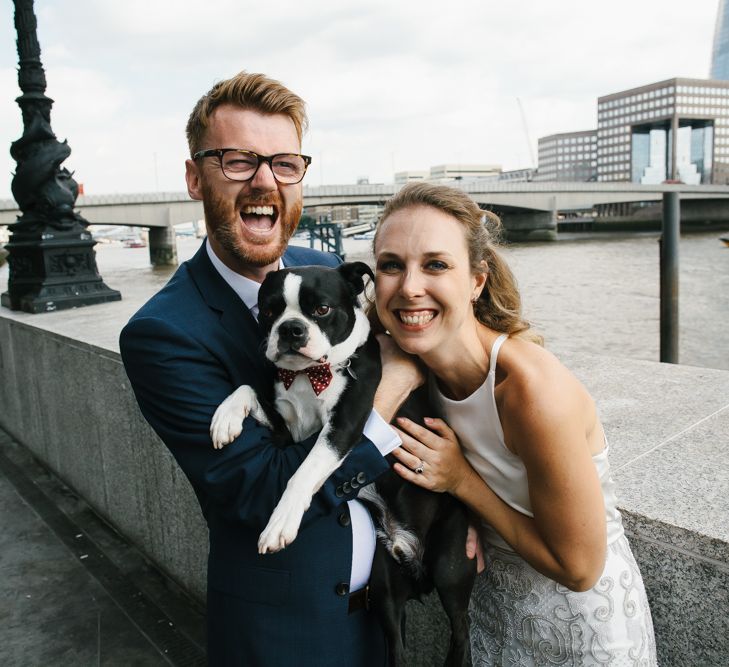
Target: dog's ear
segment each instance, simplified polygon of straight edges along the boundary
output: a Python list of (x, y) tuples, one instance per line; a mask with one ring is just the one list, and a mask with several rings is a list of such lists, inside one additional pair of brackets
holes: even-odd
[(363, 277), (366, 273), (374, 282), (374, 274), (372, 270), (365, 262), (359, 262), (344, 263), (338, 266), (337, 269), (345, 280), (351, 285), (354, 295), (360, 295), (364, 290), (364, 284)]

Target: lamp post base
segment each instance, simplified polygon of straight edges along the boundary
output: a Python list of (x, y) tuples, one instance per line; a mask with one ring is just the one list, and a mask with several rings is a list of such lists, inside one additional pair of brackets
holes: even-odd
[(121, 300), (121, 293), (107, 286), (98, 272), (93, 248), (96, 243), (89, 232), (80, 225), (75, 225), (71, 230), (58, 230), (46, 226), (29, 231), (14, 229), (10, 242), (5, 247), (11, 252), (8, 258), (10, 271), (8, 289), (0, 298), (1, 306), (34, 314)]

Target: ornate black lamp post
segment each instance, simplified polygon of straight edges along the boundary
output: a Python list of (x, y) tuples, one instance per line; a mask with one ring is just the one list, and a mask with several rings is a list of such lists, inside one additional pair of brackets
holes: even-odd
[(45, 95), (46, 83), (37, 36), (37, 24), (33, 9), (33, 0), (14, 0), (19, 66), (18, 82), (23, 94), (16, 100), (21, 108), (24, 126), (23, 136), (12, 144), (10, 151), (18, 166), (12, 182), (12, 193), (21, 211), (16, 223), (11, 226), (12, 234), (8, 245), (10, 271), (8, 289), (1, 297), (2, 305), (12, 309), (35, 313), (119, 300), (120, 293), (107, 287), (98, 272), (93, 246), (95, 242), (87, 229), (89, 223), (74, 210), (79, 187), (67, 169), (59, 166), (72, 152), (66, 141), (59, 142), (53, 132), (50, 123), (50, 112), (53, 101)]

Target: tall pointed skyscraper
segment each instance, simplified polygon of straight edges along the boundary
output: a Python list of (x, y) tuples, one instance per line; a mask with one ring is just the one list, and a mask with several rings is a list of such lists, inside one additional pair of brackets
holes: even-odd
[(712, 54), (711, 74), (710, 79), (729, 80), (729, 4), (724, 0), (719, 0), (719, 4), (716, 21)]

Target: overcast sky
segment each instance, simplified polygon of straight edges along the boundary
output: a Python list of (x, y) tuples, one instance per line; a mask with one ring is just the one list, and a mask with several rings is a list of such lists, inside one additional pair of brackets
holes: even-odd
[[(355, 182), (359, 176), (374, 182), (392, 182), (394, 172), (445, 163), (499, 164), (508, 169), (531, 166), (538, 137), (553, 133), (596, 128), (596, 97), (673, 77), (708, 78), (717, 0), (612, 0), (603, 3), (580, 0), (454, 0), (432, 3), (421, 0), (313, 1), (177, 0), (35, 0), (39, 39), (48, 83), (46, 94), (55, 100), (51, 120), (57, 137), (68, 140), (73, 152), (65, 164), (89, 194), (184, 190), (185, 121), (195, 101), (216, 81), (244, 69), (263, 72), (283, 82), (307, 101), (311, 127), (303, 148), (314, 160), (305, 182), (311, 185)], [(9, 198), (14, 162), (8, 153), (10, 143), (22, 135), (22, 119), (15, 99), (19, 94), (12, 2), (0, 2), (0, 198)]]

